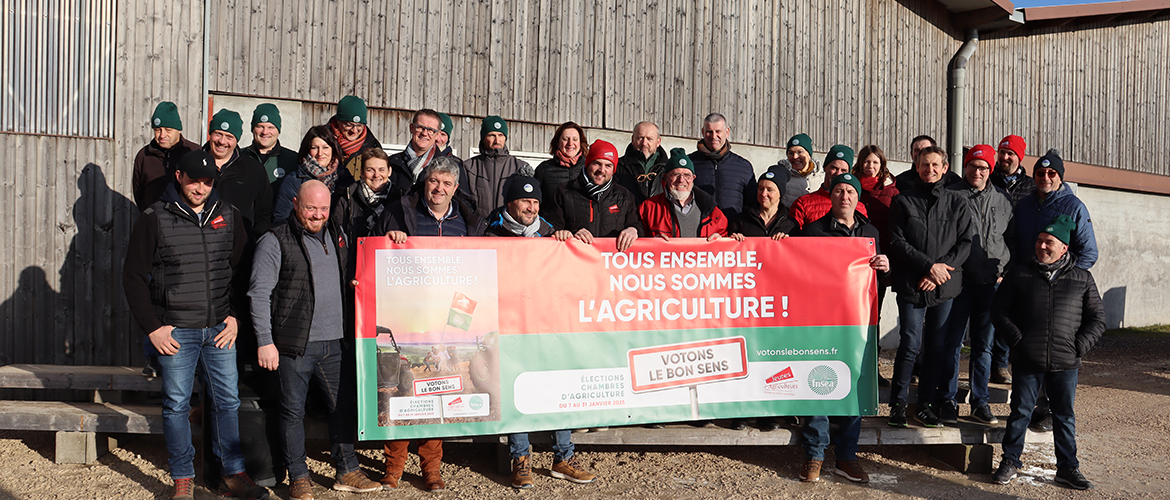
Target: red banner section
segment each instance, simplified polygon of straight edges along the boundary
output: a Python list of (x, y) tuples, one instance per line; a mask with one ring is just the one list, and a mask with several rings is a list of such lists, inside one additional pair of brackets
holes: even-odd
[[(359, 338), (376, 338), (375, 284), (388, 288), (439, 287), (453, 291), (447, 325), (465, 331), (474, 313), (477, 324), (497, 324), (500, 334), (594, 332), (876, 324), (876, 311), (869, 306), (877, 291), (873, 273), (868, 270), (868, 258), (874, 254), (872, 240), (861, 238), (793, 238), (777, 241), (758, 237), (739, 242), (730, 239), (708, 242), (698, 239), (639, 239), (627, 252), (616, 252), (614, 239), (600, 239), (590, 246), (574, 240), (559, 242), (549, 238), (452, 238), (412, 237), (399, 246), (382, 236), (361, 239), (366, 258), (357, 260)], [(850, 301), (834, 293), (844, 288), (869, 291)], [(498, 298), (499, 307), (486, 309), (475, 304)], [(494, 252), (495, 275), (490, 273), (490, 252)], [(416, 252), (378, 252), (387, 249), (408, 249)], [(402, 314), (402, 309), (387, 308), (384, 313)]]

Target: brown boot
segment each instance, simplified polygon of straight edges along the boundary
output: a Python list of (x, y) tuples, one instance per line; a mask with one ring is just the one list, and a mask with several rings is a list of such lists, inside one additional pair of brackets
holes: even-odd
[(566, 460), (555, 462), (549, 474), (554, 478), (563, 479), (580, 484), (585, 484), (593, 482), (596, 478), (595, 474), (590, 473), (582, 468), (577, 459), (577, 455), (572, 455)]
[(269, 498), (269, 491), (265, 488), (256, 484), (245, 471), (231, 476), (221, 476), (223, 481), (218, 491), (223, 495), (236, 497), (247, 500), (257, 500)]
[(432, 492), (437, 492), (445, 490), (445, 484), (440, 475), (440, 471), (426, 471), (424, 475), (425, 490)]
[(194, 500), (193, 492), (194, 487), (192, 478), (186, 478), (182, 479), (174, 479), (174, 491), (172, 496), (172, 500)]
[(314, 498), (312, 491), (312, 483), (309, 476), (296, 479), (293, 479), (290, 484), (290, 500), (313, 500)]
[(389, 442), (384, 445), (385, 475), (379, 480), (384, 489), (393, 489), (397, 488), (403, 474), (408, 451), (409, 441), (403, 440)]
[(531, 470), (530, 456), (524, 455), (513, 460), (512, 465), (512, 478), (511, 487), (519, 489), (526, 489), (534, 486)]
[(817, 460), (807, 459), (800, 475), (801, 482), (820, 482), (820, 474), (823, 462), (823, 460)]

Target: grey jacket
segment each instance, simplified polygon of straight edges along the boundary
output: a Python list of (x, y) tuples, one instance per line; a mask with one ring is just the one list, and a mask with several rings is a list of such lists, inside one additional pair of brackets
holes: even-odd
[(477, 216), (482, 219), (497, 207), (504, 205), (504, 195), (506, 183), (518, 172), (523, 170), (530, 177), (533, 173), (533, 169), (529, 164), (511, 155), (506, 148), (498, 151), (486, 151), (465, 161), (463, 165), (467, 180), (467, 192), (470, 196), (471, 205)]
[(947, 188), (966, 201), (970, 209), (974, 231), (970, 253), (963, 267), (966, 282), (983, 285), (994, 284), (1003, 274), (1010, 259), (1011, 246), (1006, 239), (1014, 237), (1014, 232), (1008, 229), (1013, 226), (1013, 210), (1011, 200), (1005, 190), (989, 183), (983, 191), (976, 191), (964, 180), (951, 185)]

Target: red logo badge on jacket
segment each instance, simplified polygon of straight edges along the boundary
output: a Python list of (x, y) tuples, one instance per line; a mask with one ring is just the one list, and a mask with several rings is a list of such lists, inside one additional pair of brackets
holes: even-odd
[(344, 237), (340, 236), (338, 236), (338, 247), (341, 248), (345, 248), (345, 242)]
[(618, 205), (614, 204), (616, 205), (611, 205), (608, 209), (608, 211), (612, 214), (616, 214), (620, 212)]
[(222, 215), (216, 218), (210, 222), (212, 228), (217, 230), (226, 227), (226, 222)]

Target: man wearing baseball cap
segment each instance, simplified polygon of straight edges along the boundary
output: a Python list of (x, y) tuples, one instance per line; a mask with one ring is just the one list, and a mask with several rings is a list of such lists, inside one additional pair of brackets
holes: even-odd
[(998, 144), (994, 167), (994, 171), (991, 176), (991, 182), (996, 186), (1005, 190), (1013, 207), (1022, 199), (1036, 191), (1036, 184), (1027, 174), (1026, 170), (1021, 163), (1026, 151), (1026, 144), (1024, 139), (1017, 135), (1009, 135), (1001, 139)]
[(938, 417), (943, 423), (956, 424), (958, 411), (955, 396), (957, 391), (959, 351), (969, 324), (971, 345), (970, 380), (971, 389), (970, 414), (974, 419), (987, 424), (996, 424), (998, 420), (990, 409), (988, 387), (992, 372), (993, 345), (995, 341), (994, 329), (991, 322), (991, 301), (1010, 259), (1010, 252), (1006, 240), (1012, 217), (1012, 206), (1007, 193), (989, 182), (996, 156), (995, 150), (989, 145), (981, 144), (970, 149), (964, 158), (963, 181), (949, 186), (950, 190), (966, 201), (973, 219), (975, 236), (972, 241), (970, 253), (963, 266), (964, 278), (962, 290), (953, 303), (948, 327), (945, 348), (954, 355), (947, 358), (942, 380), (945, 385)]
[(237, 324), (229, 293), (233, 272), (246, 246), (247, 237), (239, 210), (221, 199), (214, 186), (220, 176), (213, 159), (198, 148), (181, 158), (173, 180), (158, 199), (136, 221), (128, 244), (123, 273), (124, 290), (132, 313), (157, 352), (163, 386), (163, 429), (174, 487), (173, 499), (193, 499), (194, 453), (188, 412), (197, 367), (201, 368), (206, 381), (204, 395), (212, 401), (208, 425), (213, 431), (217, 446), (213, 447), (223, 476), (222, 492), (243, 498), (266, 498), (270, 492), (254, 483), (246, 472), (239, 433), (236, 345)]
[(163, 101), (157, 105), (150, 119), (153, 137), (151, 142), (139, 150), (134, 159), (132, 181), (132, 195), (139, 210), (144, 211), (153, 204), (173, 181), (180, 158), (188, 152), (199, 149), (199, 145), (182, 137), (183, 126), (176, 106), (173, 102)]
[(571, 237), (590, 245), (595, 237), (617, 237), (617, 250), (626, 251), (638, 237), (644, 235), (644, 229), (639, 220), (633, 194), (613, 181), (614, 171), (619, 158), (616, 148), (612, 144), (599, 139), (590, 146), (582, 175), (562, 184), (550, 198), (547, 212), (541, 212), (556, 230), (553, 236), (562, 242)]
[(991, 309), (997, 335), (1003, 337), (1010, 346), (1013, 377), (1010, 414), (1002, 443), (1003, 455), (998, 468), (991, 478), (994, 483), (1007, 484), (1018, 475), (1026, 432), (1032, 419), (1033, 408), (1043, 387), (1047, 391), (1054, 423), (1053, 439), (1056, 457), (1055, 482), (1079, 490), (1091, 489), (1093, 485), (1080, 473), (1075, 434), (1074, 400), (1081, 360), (1092, 348), (1105, 331), (1105, 311), (1091, 272), (1076, 265), (1070, 247), (1077, 225), (1071, 217), (1062, 214), (1050, 219), (1034, 239), (1031, 258), (1014, 266), (1000, 285)]
[(271, 103), (262, 103), (255, 108), (251, 121), (252, 144), (241, 150), (244, 155), (252, 158), (262, 165), (268, 176), (272, 191), (276, 192), (278, 183), (285, 175), (295, 173), (298, 167), (297, 152), (282, 146), (279, 140), (281, 129), (281, 118), (278, 107)]

